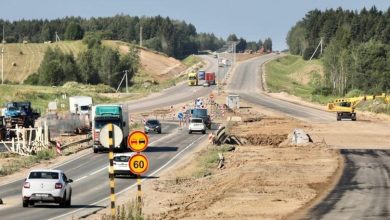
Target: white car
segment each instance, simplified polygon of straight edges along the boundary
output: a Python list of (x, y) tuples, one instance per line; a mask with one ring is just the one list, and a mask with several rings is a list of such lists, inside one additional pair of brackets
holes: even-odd
[(198, 132), (202, 132), (204, 135), (206, 132), (206, 126), (202, 118), (192, 118), (190, 121), (188, 129), (189, 130), (189, 134), (190, 134), (195, 131)]
[(135, 174), (131, 173), (128, 163), (129, 159), (137, 153), (133, 152), (127, 152), (125, 153), (120, 153), (114, 154), (113, 161), (113, 168), (114, 176), (122, 175), (127, 176), (135, 176)]
[(45, 203), (59, 203), (60, 206), (63, 207), (71, 206), (71, 201), (72, 189), (70, 185), (73, 181), (72, 179), (68, 179), (65, 174), (62, 170), (43, 170), (34, 170), (30, 172), (25, 180), (22, 191), (22, 199), (23, 207), (28, 207), (28, 205), (33, 205), (38, 202)]

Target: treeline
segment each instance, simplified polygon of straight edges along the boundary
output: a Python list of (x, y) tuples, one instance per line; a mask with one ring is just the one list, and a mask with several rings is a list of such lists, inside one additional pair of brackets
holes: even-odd
[(79, 17), (67, 17), (59, 19), (49, 20), (22, 20), (10, 22), (11, 21), (0, 20), (0, 23), (5, 25), (6, 33), (5, 41), (10, 42), (21, 42), (26, 41), (33, 42), (56, 41), (56, 35), (62, 40), (76, 40), (83, 39), (84, 35), (90, 33), (98, 33), (103, 39), (112, 40), (119, 40), (135, 44), (140, 44), (140, 30), (142, 29), (143, 46), (165, 53), (170, 56), (181, 58), (191, 54), (195, 54), (200, 50), (210, 49), (215, 50), (221, 47), (225, 44), (224, 40), (211, 34), (203, 33), (198, 34), (194, 25), (178, 20), (173, 20), (168, 17), (155, 16), (155, 17), (135, 17), (124, 15), (119, 15), (112, 17), (102, 17), (86, 19)]
[(43, 60), (38, 70), (38, 72), (31, 75), (24, 81), (25, 84), (40, 85), (46, 85), (57, 86), (62, 85), (69, 81), (74, 81), (94, 85), (102, 83), (116, 88), (126, 70), (128, 74), (128, 81), (130, 82), (135, 73), (138, 69), (139, 65), (139, 60), (137, 48), (130, 48), (128, 53), (122, 56), (121, 56), (117, 50), (102, 46), (99, 36), (90, 34), (84, 38), (83, 42), (88, 45), (88, 49), (80, 53), (76, 60), (73, 54), (65, 54), (58, 48), (53, 49), (49, 48), (45, 53)]
[(390, 8), (385, 12), (380, 11), (373, 7), (368, 10), (364, 8), (360, 12), (340, 9), (335, 10), (331, 9), (323, 11), (315, 10), (311, 11), (288, 32), (287, 41), (291, 54), (302, 55), (304, 59), (308, 59), (314, 54), (314, 58), (318, 58), (320, 54), (320, 48), (315, 54), (313, 53), (322, 39), (324, 51), (322, 58), (324, 63), (325, 75), (324, 80), (316, 89), (314, 93), (343, 95), (352, 90), (356, 89), (361, 90), (365, 93), (371, 93), (376, 94), (382, 92), (390, 91)]
[(236, 49), (237, 52), (244, 52), (245, 50), (260, 51), (258, 50), (265, 52), (272, 52), (272, 42), (271, 38), (266, 38), (264, 41), (260, 40), (258, 42), (252, 41), (247, 41), (243, 38), (242, 37), (238, 38), (235, 34), (228, 35), (227, 42), (233, 42), (231, 41), (237, 42)]

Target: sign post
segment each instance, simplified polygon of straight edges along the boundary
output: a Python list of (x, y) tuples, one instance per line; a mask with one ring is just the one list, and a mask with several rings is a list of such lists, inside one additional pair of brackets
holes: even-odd
[(181, 130), (182, 127), (183, 113), (181, 112), (179, 112), (177, 118), (178, 116), (179, 122), (179, 126)]
[(138, 131), (133, 131), (128, 137), (128, 144), (129, 148), (137, 153), (129, 159), (128, 164), (129, 168), (132, 173), (137, 175), (137, 205), (139, 213), (140, 215), (142, 212), (142, 201), (141, 180), (141, 174), (145, 173), (148, 169), (149, 165), (149, 161), (146, 155), (141, 154), (141, 152), (145, 150), (147, 148), (148, 144), (148, 137), (144, 132)]
[(119, 146), (121, 143), (123, 139), (123, 132), (118, 126), (111, 123), (106, 124), (101, 130), (99, 137), (100, 143), (105, 147), (109, 149), (109, 182), (110, 190), (111, 212), (111, 216), (114, 218), (116, 214), (115, 199), (115, 184), (114, 180), (113, 163), (113, 151), (114, 147)]

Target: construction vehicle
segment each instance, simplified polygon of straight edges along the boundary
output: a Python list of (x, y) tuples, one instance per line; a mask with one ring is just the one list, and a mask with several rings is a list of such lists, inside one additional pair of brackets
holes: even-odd
[(198, 71), (198, 79), (201, 80), (205, 80), (205, 71)]
[(123, 139), (121, 145), (117, 146), (115, 150), (124, 151), (127, 149), (127, 138), (129, 134), (129, 130), (128, 113), (127, 108), (119, 104), (101, 104), (99, 105), (92, 106), (92, 128), (93, 148), (93, 152), (96, 153), (103, 150), (108, 150), (101, 144), (99, 139), (100, 135), (100, 131), (106, 124), (111, 123), (116, 125), (122, 129), (123, 135)]
[(191, 86), (197, 86), (198, 84), (198, 77), (197, 73), (193, 72), (189, 73), (188, 74), (188, 85)]
[(28, 127), (34, 127), (35, 121), (36, 119), (40, 117), (40, 114), (31, 108), (31, 102), (8, 102), (7, 104), (6, 102), (6, 107), (4, 113), (4, 121), (7, 127), (14, 128), (16, 127), (16, 125), (27, 128)]
[(356, 121), (356, 114), (355, 109), (362, 101), (371, 100), (381, 99), (382, 100), (386, 103), (390, 103), (390, 97), (388, 96), (384, 93), (380, 94), (382, 95), (373, 95), (345, 98), (335, 99), (334, 102), (330, 103), (327, 104), (327, 110), (333, 112), (337, 112), (337, 120), (339, 121), (343, 119), (351, 119), (352, 121)]

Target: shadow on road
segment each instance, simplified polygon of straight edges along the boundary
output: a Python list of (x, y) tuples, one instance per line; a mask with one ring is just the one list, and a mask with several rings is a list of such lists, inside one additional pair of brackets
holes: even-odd
[(105, 206), (93, 205), (72, 205), (69, 207), (59, 207), (58, 204), (54, 204), (50, 205), (46, 204), (37, 204), (33, 207), (36, 208), (61, 208), (65, 209), (76, 208), (105, 208)]
[(177, 151), (178, 149), (178, 147), (174, 147), (162, 146), (158, 146), (156, 147), (149, 147), (143, 152), (170, 152)]

